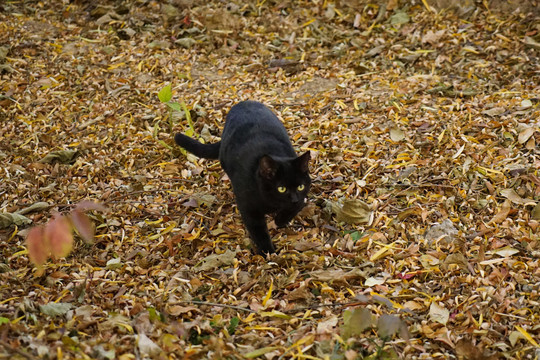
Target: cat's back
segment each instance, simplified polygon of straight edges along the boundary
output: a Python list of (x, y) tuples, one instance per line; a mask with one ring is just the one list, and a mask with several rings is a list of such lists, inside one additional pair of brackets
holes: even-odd
[(267, 107), (260, 102), (248, 100), (239, 103), (233, 106), (227, 115), (225, 124), (221, 138), (220, 155), (219, 157), (224, 169), (228, 172), (234, 168), (246, 166), (250, 168), (256, 164), (262, 155), (272, 155), (280, 157), (295, 157), (296, 155), (284, 126), (275, 114)]
[(284, 126), (274, 113), (265, 105), (256, 101), (248, 100), (239, 103), (233, 106), (227, 115), (224, 130), (221, 139), (227, 141), (227, 138), (232, 136), (240, 138), (244, 136), (251, 136), (255, 135), (259, 132), (264, 132), (268, 135), (275, 134), (275, 136), (283, 136), (288, 137)]

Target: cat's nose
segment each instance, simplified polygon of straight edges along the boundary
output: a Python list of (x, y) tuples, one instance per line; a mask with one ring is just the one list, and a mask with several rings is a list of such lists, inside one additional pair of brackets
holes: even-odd
[(293, 203), (297, 203), (299, 200), (299, 198), (297, 194), (296, 193), (292, 193), (291, 196), (291, 200)]

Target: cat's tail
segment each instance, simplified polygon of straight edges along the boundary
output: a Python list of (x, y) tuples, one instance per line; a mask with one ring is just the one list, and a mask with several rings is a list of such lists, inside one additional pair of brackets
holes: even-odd
[(212, 159), (218, 159), (219, 155), (220, 145), (220, 141), (215, 143), (207, 144), (203, 144), (196, 140), (183, 134), (179, 133), (175, 135), (175, 142), (186, 150), (201, 158)]

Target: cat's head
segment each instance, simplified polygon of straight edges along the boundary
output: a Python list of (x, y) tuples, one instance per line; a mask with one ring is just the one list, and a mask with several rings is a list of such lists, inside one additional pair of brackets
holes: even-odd
[(260, 159), (258, 172), (259, 176), (259, 186), (263, 196), (268, 204), (277, 209), (281, 209), (293, 207), (302, 207), (310, 187), (311, 181), (309, 174), (309, 167), (310, 155), (309, 151), (298, 157), (293, 159), (282, 159), (276, 158), (266, 155)]

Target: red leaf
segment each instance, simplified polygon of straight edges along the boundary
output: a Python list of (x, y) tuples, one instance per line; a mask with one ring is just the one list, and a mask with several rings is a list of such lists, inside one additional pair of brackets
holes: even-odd
[(49, 222), (45, 227), (45, 236), (50, 244), (51, 254), (56, 258), (60, 257), (64, 257), (69, 254), (73, 246), (73, 238), (72, 231), (71, 227), (67, 218), (63, 216), (60, 216)]
[(80, 210), (75, 209), (71, 215), (71, 220), (76, 230), (86, 243), (91, 244), (93, 243), (94, 233), (94, 228), (93, 224), (87, 215)]
[(33, 227), (28, 233), (26, 240), (28, 249), (29, 257), (32, 263), (33, 263), (39, 267), (45, 263), (47, 259), (51, 252), (50, 244), (44, 236), (44, 229), (42, 225), (37, 227)]

